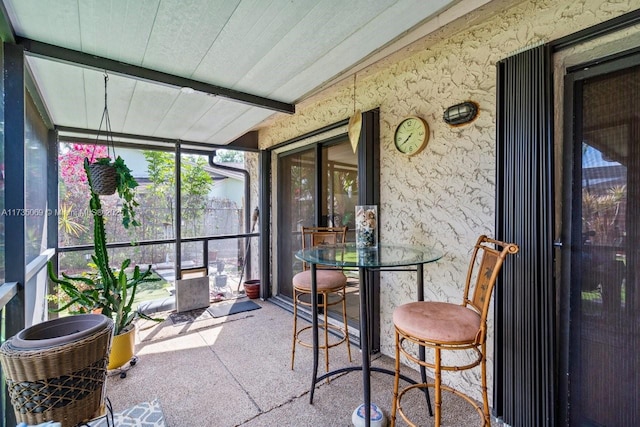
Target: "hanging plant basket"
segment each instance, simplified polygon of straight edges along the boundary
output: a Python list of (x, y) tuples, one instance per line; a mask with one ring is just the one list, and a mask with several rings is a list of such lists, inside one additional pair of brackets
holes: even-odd
[(117, 174), (116, 170), (112, 165), (108, 165), (96, 163), (89, 164), (89, 168), (91, 176), (91, 183), (93, 192), (99, 195), (111, 195), (115, 193), (117, 186)]

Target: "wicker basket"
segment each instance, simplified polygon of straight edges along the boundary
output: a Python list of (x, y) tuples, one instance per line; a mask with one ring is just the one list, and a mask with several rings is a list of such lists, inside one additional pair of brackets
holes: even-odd
[[(92, 318), (83, 318), (91, 322), (88, 335), (86, 330), (70, 333), (63, 329), (54, 340), (42, 339), (44, 346), (40, 347), (33, 343), (38, 340), (22, 340), (21, 335), (25, 330), (5, 342), (0, 348), (0, 360), (17, 421), (29, 424), (38, 424), (48, 421), (56, 421), (61, 423), (63, 427), (71, 427), (100, 415), (103, 404), (107, 362), (114, 325), (112, 320), (100, 315), (87, 314), (82, 316), (96, 316)], [(56, 334), (57, 319), (36, 325), (47, 334)], [(66, 340), (67, 342), (50, 345), (52, 341)]]
[(111, 195), (115, 193), (117, 185), (117, 174), (115, 168), (110, 165), (106, 165), (93, 163), (89, 165), (92, 187), (93, 192), (99, 195)]

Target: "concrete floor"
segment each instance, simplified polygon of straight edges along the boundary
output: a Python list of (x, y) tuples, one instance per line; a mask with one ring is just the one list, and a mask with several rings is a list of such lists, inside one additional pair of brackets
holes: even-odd
[[(313, 404), (309, 404), (312, 362), (312, 350), (302, 347), (297, 348), (295, 371), (290, 369), (292, 314), (271, 303), (255, 300), (262, 308), (221, 318), (210, 318), (176, 325), (168, 319), (161, 323), (145, 321), (138, 324), (136, 352), (139, 361), (127, 373), (126, 379), (112, 374), (107, 380), (106, 394), (117, 413), (138, 403), (158, 400), (164, 412), (166, 427), (204, 426), (208, 427), (251, 426), (350, 426), (352, 413), (362, 400), (362, 374), (358, 371), (332, 377), (330, 382), (317, 384)], [(478, 415), (470, 406), (455, 396), (445, 393), (443, 407), (444, 413), (443, 426), (467, 426), (482, 425)], [(374, 372), (371, 378), (372, 400), (389, 417), (394, 376)], [(352, 345), (353, 363), (348, 362), (346, 346), (338, 346), (330, 352), (331, 369), (357, 364), (361, 357), (359, 350)], [(416, 393), (402, 402), (413, 413), (425, 414), (424, 397)], [(373, 365), (393, 369), (393, 360), (385, 356), (374, 358)], [(432, 419), (423, 415), (418, 425), (433, 425)], [(419, 377), (416, 371), (406, 368), (402, 372), (413, 378)], [(321, 355), (320, 372), (324, 369), (324, 359)], [(407, 425), (400, 420), (397, 425)]]

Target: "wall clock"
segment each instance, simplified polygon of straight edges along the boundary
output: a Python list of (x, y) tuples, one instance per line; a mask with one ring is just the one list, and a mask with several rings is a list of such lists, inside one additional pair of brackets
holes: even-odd
[(394, 143), (397, 150), (404, 154), (411, 156), (420, 153), (426, 146), (429, 139), (429, 127), (425, 120), (419, 117), (413, 116), (409, 116), (401, 121), (399, 125), (397, 126), (394, 137)]

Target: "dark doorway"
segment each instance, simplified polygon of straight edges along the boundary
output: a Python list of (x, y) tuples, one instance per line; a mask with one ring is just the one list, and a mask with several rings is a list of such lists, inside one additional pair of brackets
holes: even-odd
[(640, 295), (638, 291), (640, 221), (640, 59), (638, 54), (627, 54), (587, 67), (576, 67), (567, 74), (565, 85), (569, 110), (573, 116), (572, 135), (565, 147), (564, 168), (568, 172), (564, 181), (565, 195), (563, 234), (571, 237), (570, 247), (563, 251), (564, 269), (562, 287), (568, 297), (562, 302), (569, 324), (560, 326), (567, 332), (564, 345), (568, 363), (568, 420), (570, 426), (636, 426), (640, 417)]

